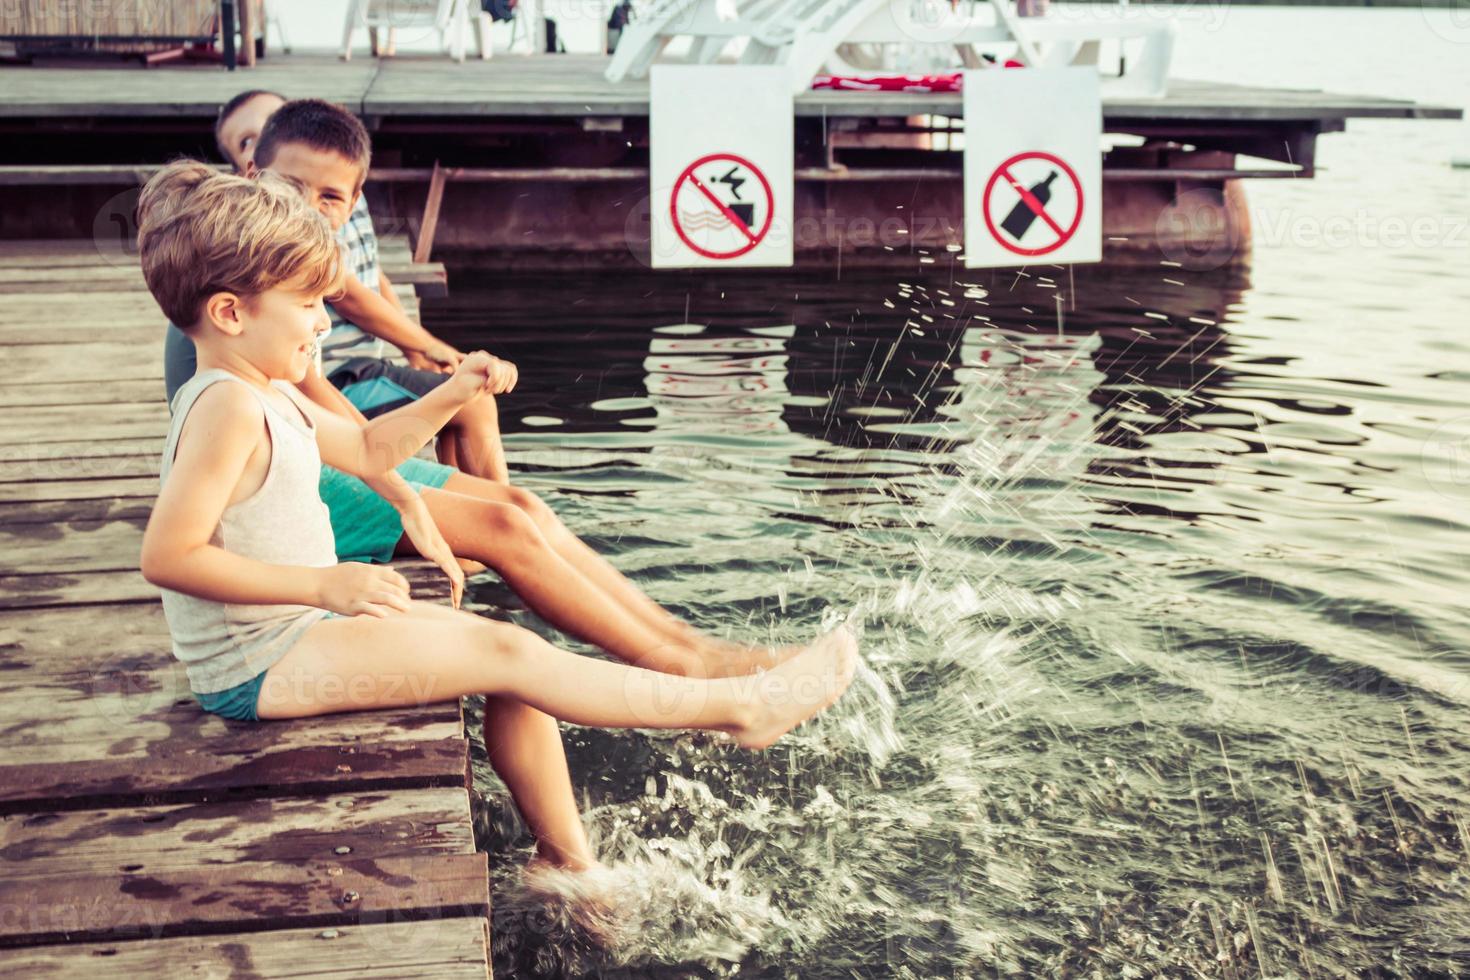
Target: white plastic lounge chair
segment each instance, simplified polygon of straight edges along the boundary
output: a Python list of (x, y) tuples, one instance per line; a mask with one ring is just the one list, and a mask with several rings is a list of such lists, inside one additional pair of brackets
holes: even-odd
[[(402, 28), (431, 28), (438, 32), (441, 48), (447, 48), (455, 62), (465, 61), (472, 20), (478, 29), (476, 33), (479, 58), (491, 58), (490, 18), (481, 11), (479, 3), (474, 0), (351, 0), (348, 6), (344, 28), (342, 59), (350, 60), (354, 36), (359, 29), (367, 28), (373, 39), (374, 54), (392, 55), (394, 45), (394, 32)], [(379, 31), (386, 31), (385, 43), (380, 48), (377, 42)]]
[(728, 0), (656, 0), (624, 31), (605, 76), (610, 81), (643, 77), (675, 38), (688, 38), (687, 64), (715, 63), (729, 50), (743, 64), (782, 64), (789, 68), (793, 94), (808, 90), (813, 76), (825, 69), (838, 75), (879, 68), (877, 51), (918, 45), (953, 50), (961, 66), (979, 67), (983, 53), (999, 51), (1029, 66), (1045, 67), (1097, 63), (1103, 42), (1142, 41), (1140, 56), (1127, 58), (1122, 75), (1103, 75), (1104, 92), (1156, 98), (1165, 94), (1175, 32), (1173, 25), (1145, 11), (1130, 10), (1125, 2), (1082, 10), (1071, 4), (1065, 12), (1024, 19), (1016, 15), (1009, 0), (962, 0), (955, 8), (946, 0), (742, 0), (731, 18)]

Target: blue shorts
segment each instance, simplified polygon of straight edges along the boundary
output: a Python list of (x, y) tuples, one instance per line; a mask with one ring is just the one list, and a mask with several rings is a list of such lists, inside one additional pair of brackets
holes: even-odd
[[(205, 711), (230, 720), (254, 722), (261, 721), (257, 712), (259, 696), (268, 671), (263, 671), (254, 677), (232, 688), (207, 694), (193, 693)], [(336, 618), (339, 614), (327, 611), (325, 619)]]
[(370, 419), (420, 399), (450, 379), (451, 375), (433, 371), (420, 370), (377, 358), (353, 358), (335, 367), (328, 378), (364, 416)]
[[(345, 561), (387, 563), (393, 559), (396, 547), (403, 535), (402, 520), (396, 509), (359, 479), (324, 465), (321, 471), (319, 492), (329, 511), (338, 560)], [(441, 489), (456, 470), (452, 467), (415, 457), (398, 467), (397, 471), (417, 492), (427, 488)]]

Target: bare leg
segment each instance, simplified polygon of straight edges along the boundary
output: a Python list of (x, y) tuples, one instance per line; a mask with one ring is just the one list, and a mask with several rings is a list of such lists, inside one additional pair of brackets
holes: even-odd
[(500, 485), (460, 473), (451, 476), (443, 488), (452, 493), (515, 506), (530, 517), (552, 550), (587, 581), (650, 630), (662, 636), (662, 645), (695, 651), (705, 665), (697, 672), (701, 676), (742, 674), (774, 665), (789, 652), (738, 646), (701, 633), (657, 604), (613, 566), (571, 532), (538, 496), (521, 488)]
[(422, 495), (434, 519), (454, 554), (484, 562), (496, 570), (538, 615), (557, 628), (599, 646), (628, 663), (664, 672), (706, 677), (710, 666), (699, 651), (683, 643), (672, 642), (666, 633), (652, 629), (592, 583), (554, 552), (528, 514), (512, 505), (428, 489)]
[(485, 705), (484, 735), (490, 763), (509, 789), (517, 806), (538, 843), (538, 857), (552, 865), (582, 871), (597, 864), (579, 815), (558, 725), (554, 718), (515, 700), (504, 697), (488, 697)]
[(609, 728), (695, 728), (727, 732), (747, 748), (762, 748), (836, 701), (849, 685), (856, 670), (856, 641), (848, 631), (839, 629), (766, 673), (704, 681), (576, 656), (552, 646), (529, 631), (454, 610), (449, 618), (429, 611), (425, 603), (414, 603), (412, 612), (381, 619), (367, 616), (329, 619), (313, 625), (266, 676), (257, 705), (261, 718), (287, 718), (442, 701), (476, 693), (509, 698), (576, 725)]
[(499, 429), (497, 405), (492, 395), (482, 395), (464, 406), (445, 428), (444, 434), (455, 442), (457, 465), (468, 474), (506, 485), (509, 481), (508, 468)]
[(443, 465), (460, 469), (458, 441), (446, 432), (436, 439), (435, 451), (438, 461)]

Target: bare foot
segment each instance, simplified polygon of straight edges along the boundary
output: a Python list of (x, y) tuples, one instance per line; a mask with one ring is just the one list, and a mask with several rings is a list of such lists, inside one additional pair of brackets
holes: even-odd
[(590, 871), (605, 871), (608, 867), (589, 855), (584, 857), (550, 856), (539, 853), (528, 861), (525, 870), (527, 877), (554, 871), (566, 873), (576, 873)]
[(528, 863), (522, 875), (521, 883), (528, 895), (534, 897), (548, 912), (574, 930), (578, 938), (604, 949), (612, 949), (622, 938), (626, 925), (619, 893), (626, 884), (614, 870), (594, 860), (589, 865), (578, 867), (555, 863), (538, 856)]
[(702, 676), (709, 679), (742, 676), (772, 669), (789, 659), (809, 649), (807, 645), (794, 645), (781, 647), (747, 646), (720, 640), (704, 639), (700, 655), (705, 667)]
[(776, 742), (781, 736), (835, 703), (851, 683), (857, 669), (857, 639), (845, 625), (818, 639), (800, 652), (767, 671), (741, 678), (727, 678), (726, 682), (734, 685), (738, 697), (750, 706), (750, 720), (730, 731), (739, 744), (749, 749), (762, 749)]
[(472, 576), (484, 573), (487, 569), (486, 565), (478, 561), (471, 559), (457, 557), (456, 560), (462, 570), (466, 576)]

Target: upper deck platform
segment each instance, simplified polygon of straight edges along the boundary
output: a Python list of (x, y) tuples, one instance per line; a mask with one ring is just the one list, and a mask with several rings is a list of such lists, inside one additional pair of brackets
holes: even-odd
[[(328, 54), (275, 56), (253, 68), (227, 72), (216, 66), (174, 66), (152, 69), (104, 64), (75, 68), (20, 66), (0, 68), (0, 117), (36, 119), (119, 117), (151, 120), (211, 118), (224, 101), (246, 88), (273, 89), (293, 97), (310, 95), (334, 101), (371, 120), (395, 117), (640, 117), (648, 114), (649, 93), (646, 81), (607, 82), (602, 75), (608, 59), (601, 55), (509, 56), (457, 64), (445, 58), (407, 56), (378, 61), (370, 58), (344, 62)], [(1393, 99), (1178, 79), (1164, 99), (1104, 99), (1105, 121), (1246, 121), (1314, 125), (1330, 132), (1350, 118), (1459, 118), (1462, 110)], [(960, 96), (953, 94), (812, 91), (796, 98), (795, 113), (803, 117), (901, 117), (925, 114), (960, 116)]]

